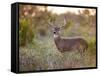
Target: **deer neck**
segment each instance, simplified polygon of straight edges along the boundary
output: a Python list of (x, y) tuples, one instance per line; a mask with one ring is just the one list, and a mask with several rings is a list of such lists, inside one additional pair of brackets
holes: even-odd
[(59, 35), (54, 34), (54, 38), (55, 42), (56, 40), (60, 40), (61, 39)]
[(59, 47), (57, 46), (59, 46), (61, 41), (61, 37), (59, 36), (54, 35), (54, 41), (58, 49)]

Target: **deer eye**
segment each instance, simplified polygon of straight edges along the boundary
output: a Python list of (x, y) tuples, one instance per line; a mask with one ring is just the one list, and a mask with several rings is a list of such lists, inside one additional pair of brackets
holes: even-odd
[(54, 34), (56, 33), (55, 31)]

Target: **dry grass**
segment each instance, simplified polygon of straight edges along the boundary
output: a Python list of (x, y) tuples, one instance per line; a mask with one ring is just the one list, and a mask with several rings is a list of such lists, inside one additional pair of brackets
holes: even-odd
[[(27, 71), (42, 70), (57, 69), (62, 69), (75, 68), (79, 68), (94, 67), (96, 66), (96, 60), (95, 62), (96, 58), (95, 53), (91, 53), (91, 51), (93, 50), (89, 49), (85, 52), (84, 51), (84, 56), (81, 56), (81, 55), (77, 50), (69, 52), (66, 52), (63, 54), (57, 50), (57, 49), (54, 43), (53, 38), (49, 37), (44, 37), (46, 38), (38, 39), (34, 39), (33, 43), (32, 44), (28, 44), (28, 45), (24, 47), (20, 47), (19, 53), (20, 59), (20, 71)], [(90, 46), (89, 48), (91, 48)]]

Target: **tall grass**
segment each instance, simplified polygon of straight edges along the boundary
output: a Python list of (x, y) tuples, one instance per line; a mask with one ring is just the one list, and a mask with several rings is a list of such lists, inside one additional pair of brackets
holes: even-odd
[(19, 53), (20, 59), (19, 57), (20, 61), (19, 60), (20, 64), (20, 71), (27, 71), (42, 70), (58, 69), (62, 69), (77, 68), (93, 67), (97, 66), (96, 65), (95, 60), (95, 53), (93, 53), (91, 54), (92, 51), (96, 51), (95, 50), (94, 46), (93, 48), (90, 47), (95, 45), (90, 43), (89, 46), (88, 50), (86, 51), (85, 52), (83, 57), (77, 50), (69, 52), (62, 53), (58, 51), (56, 47), (54, 42), (53, 37), (47, 36), (43, 38), (34, 38), (33, 42), (31, 43), (33, 44), (28, 44), (28, 45), (24, 47), (20, 47)]

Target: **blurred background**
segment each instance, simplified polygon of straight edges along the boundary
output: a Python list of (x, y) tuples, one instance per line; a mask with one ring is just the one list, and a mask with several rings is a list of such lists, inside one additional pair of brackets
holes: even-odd
[[(41, 70), (60, 69), (77, 68), (96, 67), (96, 11), (95, 9), (83, 8), (65, 7), (44, 6), (25, 5), (20, 5), (19, 8), (19, 46), (20, 44), (19, 51), (19, 58), (20, 62), (19, 67), (20, 65), (20, 71), (26, 71)], [(52, 30), (48, 24), (49, 21), (55, 23), (56, 26), (62, 26), (64, 21), (64, 17), (66, 17), (66, 23), (63, 30), (61, 30), (61, 36), (64, 37), (74, 37), (79, 36), (84, 38), (88, 43), (88, 49), (85, 53), (85, 56), (83, 57), (76, 51), (71, 52), (67, 52), (63, 54), (60, 53), (57, 49), (54, 42)]]

